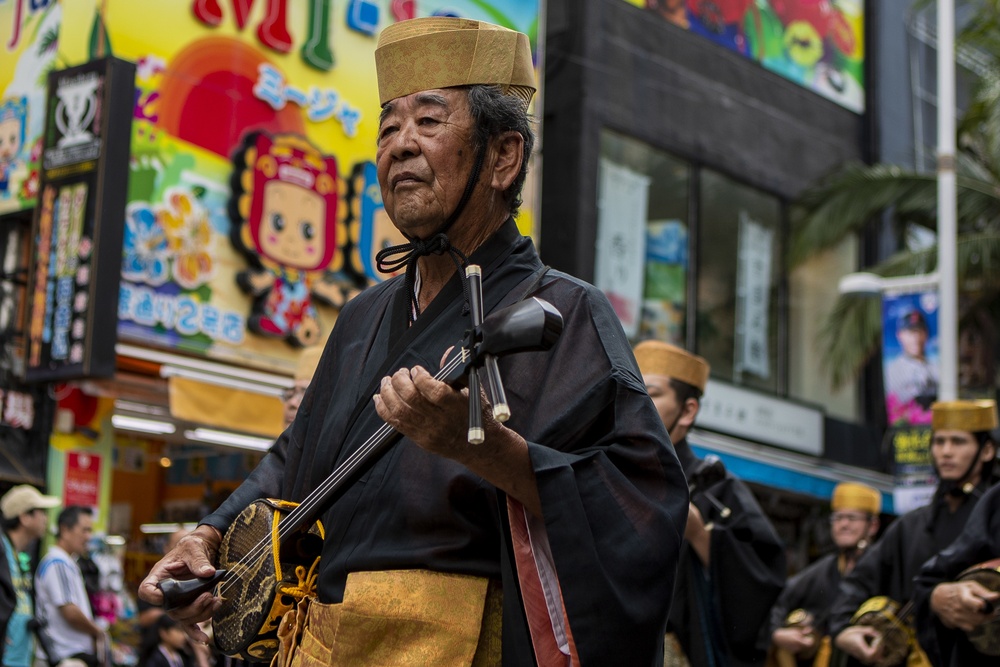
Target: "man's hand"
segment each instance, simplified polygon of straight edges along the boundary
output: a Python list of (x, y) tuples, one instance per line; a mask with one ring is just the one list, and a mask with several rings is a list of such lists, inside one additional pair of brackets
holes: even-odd
[(1000, 593), (991, 591), (975, 580), (938, 584), (931, 593), (930, 604), (932, 610), (946, 627), (960, 629), (967, 632), (982, 624), (994, 616), (1000, 599)]
[(402, 369), (382, 380), (379, 392), (374, 398), (377, 413), (389, 425), (427, 451), (456, 461), (515, 499), (536, 516), (541, 516), (541, 504), (526, 442), (520, 435), (496, 421), (484, 399), (482, 420), (485, 436), (483, 444), (473, 445), (468, 443), (468, 390), (457, 390), (433, 377), (426, 369), (418, 366), (411, 369)]
[[(175, 548), (168, 553), (151, 568), (150, 572), (140, 585), (138, 591), (139, 597), (150, 604), (163, 605), (163, 596), (157, 585), (163, 579), (171, 578), (180, 580), (213, 576), (215, 572), (214, 561), (221, 539), (220, 533), (210, 526), (200, 525), (191, 533), (180, 540)], [(192, 604), (169, 612), (171, 616), (183, 624), (185, 631), (196, 641), (206, 642), (210, 639), (196, 624), (207, 619), (221, 606), (221, 599), (215, 598), (209, 591), (197, 598)]]
[(797, 656), (802, 653), (806, 653), (815, 648), (817, 639), (811, 626), (794, 626), (776, 629), (772, 635), (772, 642), (778, 647), (792, 654)]
[(882, 655), (882, 634), (871, 626), (858, 625), (860, 626), (849, 626), (838, 634), (834, 643), (840, 649), (866, 665), (872, 665)]

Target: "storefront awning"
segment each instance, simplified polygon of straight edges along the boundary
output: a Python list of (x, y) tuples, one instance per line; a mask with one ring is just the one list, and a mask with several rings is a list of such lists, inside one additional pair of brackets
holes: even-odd
[(688, 441), (696, 455), (703, 457), (710, 454), (717, 455), (729, 471), (742, 480), (827, 500), (831, 497), (835, 485), (843, 481), (853, 481), (867, 484), (879, 490), (883, 498), (883, 513), (893, 513), (893, 478), (889, 475), (787, 451), (781, 449), (695, 428), (688, 436)]

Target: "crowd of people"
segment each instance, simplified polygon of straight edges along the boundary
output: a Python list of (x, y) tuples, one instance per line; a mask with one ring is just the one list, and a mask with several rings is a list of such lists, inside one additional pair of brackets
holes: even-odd
[[(394, 23), (380, 33), (376, 56), (380, 104), (377, 169), (386, 213), (408, 242), (380, 252), (380, 268), (403, 275), (367, 289), (344, 306), (321, 358), (293, 394), (288, 426), (255, 471), (223, 504), (177, 541), (139, 586), (150, 631), (141, 664), (182, 667), (211, 658), (201, 646), (223, 635), (240, 658), (285, 667), (328, 665), (651, 665), (723, 667), (848, 664), (965, 667), (994, 664), (999, 592), (963, 572), (997, 570), (1000, 499), (992, 484), (997, 412), (993, 401), (934, 403), (931, 451), (940, 482), (931, 504), (895, 519), (878, 539), (882, 494), (867, 486), (843, 482), (833, 491), (830, 531), (836, 550), (786, 581), (785, 547), (749, 488), (713, 457), (699, 458), (687, 441), (711, 370), (704, 358), (655, 340), (631, 347), (605, 295), (583, 281), (546, 267), (514, 222), (534, 138), (527, 111), (534, 89), (534, 70), (527, 36), (479, 21), (436, 17)], [(105, 636), (81, 595), (83, 581), (75, 560), (92, 522), (86, 511), (66, 507), (58, 518), (59, 537), (35, 572), (34, 612), (20, 553), (45, 530), (44, 512), (55, 501), (35, 491), (15, 506), (0, 502), (8, 527), (5, 545), (13, 584), (0, 576), (0, 588), (11, 600), (4, 665), (23, 665), (25, 638), (35, 634), (53, 666), (95, 665)], [(510, 415), (492, 409), (500, 395), (493, 386), (472, 401), (477, 427), (471, 430), (469, 390), (433, 375), (456, 342), (477, 343), (473, 309), (494, 313), (535, 296), (562, 314), (560, 326), (547, 319), (549, 349), (506, 355), (498, 360)], [(305, 514), (294, 548), (241, 549), (234, 525), (261, 524), (277, 534), (271, 513), (287, 516)], [(356, 461), (386, 424), (399, 438), (356, 472), (335, 498), (315, 499), (346, 462)], [(188, 598), (164, 598), (170, 580), (205, 580)], [(463, 277), (471, 266), (481, 267), (482, 296)]]
[[(399, 22), (382, 31), (375, 54), (380, 103), (377, 168), (385, 212), (408, 241), (379, 253), (379, 269), (403, 274), (363, 292), (344, 307), (293, 419), (259, 466), (234, 494), (153, 567), (138, 592), (148, 603), (161, 604), (168, 580), (201, 579), (207, 583), (169, 612), (196, 639), (208, 641), (202, 622), (260, 619), (238, 644), (242, 655), (285, 667), (324, 665), (671, 665), (716, 666), (848, 664), (974, 666), (997, 661), (981, 652), (985, 637), (996, 645), (996, 591), (960, 570), (997, 555), (993, 469), (996, 407), (993, 401), (934, 403), (931, 449), (940, 484), (930, 505), (897, 518), (878, 540), (882, 495), (864, 484), (840, 484), (832, 496), (831, 537), (837, 550), (787, 581), (784, 545), (748, 487), (714, 458), (699, 458), (687, 442), (710, 371), (704, 359), (662, 342), (643, 342), (632, 350), (604, 294), (585, 282), (545, 267), (513, 222), (534, 138), (527, 113), (535, 82), (527, 37), (478, 21), (435, 17)], [(496, 419), (491, 404), (499, 395), (494, 388), (472, 401), (477, 427), (471, 428), (469, 390), (433, 375), (457, 340), (474, 346), (472, 308), (491, 313), (531, 297), (547, 300), (562, 316), (561, 335), (547, 352), (522, 352), (499, 359), (511, 417)], [(298, 503), (296, 522), (320, 541), (315, 554), (287, 564), (272, 548), (240, 552), (230, 527), (266, 512), (289, 512)], [(373, 458), (334, 498), (316, 495), (367, 449), (371, 435), (386, 425), (400, 437), (380, 458)], [(263, 562), (276, 573), (248, 582), (231, 573), (215, 594), (209, 583), (222, 565), (258, 573)], [(462, 274), (472, 265), (480, 267), (482, 297)], [(276, 592), (258, 611), (242, 605), (260, 606), (260, 584)]]

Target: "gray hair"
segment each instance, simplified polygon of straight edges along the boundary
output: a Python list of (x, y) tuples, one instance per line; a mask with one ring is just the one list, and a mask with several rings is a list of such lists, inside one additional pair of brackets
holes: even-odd
[(497, 85), (472, 85), (467, 87), (470, 113), (475, 123), (476, 129), (474, 138), (477, 151), (488, 143), (490, 139), (509, 131), (518, 132), (523, 138), (523, 153), (520, 171), (511, 184), (502, 194), (511, 216), (516, 216), (522, 203), (521, 194), (525, 182), (528, 169), (528, 162), (534, 146), (535, 137), (525, 103), (520, 99), (511, 95), (504, 94)]

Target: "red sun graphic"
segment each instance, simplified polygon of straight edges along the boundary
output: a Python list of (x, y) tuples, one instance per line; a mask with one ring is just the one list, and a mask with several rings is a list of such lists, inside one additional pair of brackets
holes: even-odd
[(165, 70), (160, 91), (158, 126), (173, 136), (228, 158), (242, 136), (250, 130), (265, 130), (273, 134), (286, 133), (304, 134), (303, 111), (292, 102), (277, 111), (254, 95), (253, 89), (258, 77), (259, 66), (266, 63), (275, 66), (261, 52), (234, 38), (214, 36), (191, 43), (175, 56)]

